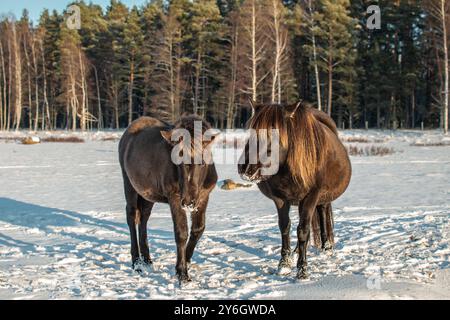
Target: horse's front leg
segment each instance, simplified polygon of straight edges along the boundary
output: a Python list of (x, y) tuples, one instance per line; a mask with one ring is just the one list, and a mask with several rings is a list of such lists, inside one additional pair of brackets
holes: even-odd
[(290, 235), (291, 223), (289, 215), (290, 209), (290, 203), (287, 201), (280, 203), (275, 203), (277, 208), (278, 214), (278, 221), (279, 227), (281, 234), (282, 245), (281, 252), (281, 259), (279, 263), (278, 270), (279, 272), (284, 273), (287, 268), (290, 272), (291, 264), (291, 260)]
[(206, 210), (208, 202), (208, 197), (201, 202), (196, 211), (198, 212), (192, 213), (192, 221), (190, 237), (187, 245), (186, 252), (186, 259), (188, 264), (190, 263), (196, 246), (203, 233), (205, 229), (205, 222)]
[(181, 202), (179, 197), (174, 197), (176, 198), (170, 200), (170, 205), (174, 227), (174, 231), (177, 249), (176, 273), (180, 282), (187, 282), (191, 280), (188, 274), (187, 266), (186, 253), (186, 245), (188, 237), (188, 224), (186, 215), (185, 211), (181, 208)]
[(310, 234), (311, 220), (315, 211), (318, 199), (318, 191), (314, 189), (306, 196), (302, 203), (299, 207), (300, 221), (297, 229), (299, 254), (298, 258), (297, 267), (298, 269), (297, 278), (304, 279), (308, 277), (307, 268), (307, 258), (306, 260), (308, 244)]

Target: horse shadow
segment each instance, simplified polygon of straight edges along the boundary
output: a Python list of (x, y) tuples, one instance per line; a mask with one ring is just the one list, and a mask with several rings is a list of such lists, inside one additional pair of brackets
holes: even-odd
[[(125, 262), (108, 250), (104, 250), (101, 246), (108, 244), (129, 248), (130, 244), (128, 227), (125, 221), (125, 214), (123, 223), (99, 218), (73, 211), (37, 205), (8, 198), (0, 197), (0, 222), (31, 229), (37, 229), (48, 235), (56, 235), (69, 239), (60, 245), (60, 241), (54, 246), (62, 248), (56, 251), (51, 243), (52, 240), (44, 241), (46, 249), (46, 254), (52, 256), (70, 252), (82, 259), (88, 254), (92, 254), (103, 257), (103, 261), (112, 261), (107, 267), (119, 270), (124, 265), (130, 266), (129, 271), (131, 275), (131, 262)], [(157, 263), (168, 252), (175, 252), (176, 249), (173, 232), (154, 228), (150, 228), (149, 233), (150, 253)], [(198, 248), (193, 258), (193, 263), (201, 265), (205, 263), (210, 263), (220, 269), (232, 266), (245, 272), (254, 272), (260, 269), (245, 260), (237, 259), (231, 263), (227, 261), (227, 255), (224, 255), (217, 260), (211, 261), (209, 255), (205, 254)], [(13, 235), (0, 231), (0, 246), (13, 247), (17, 248), (24, 252), (39, 254), (39, 243), (22, 237)], [(241, 250), (252, 256), (270, 260), (275, 258), (274, 254), (268, 256), (261, 248), (253, 248), (245, 244), (217, 236), (208, 236), (212, 241), (224, 244), (228, 247)], [(91, 227), (111, 231), (112, 237), (104, 238), (98, 237), (95, 233), (72, 231), (70, 227)], [(92, 245), (85, 248), (76, 246), (82, 242), (87, 242)], [(160, 276), (156, 271), (151, 277)], [(155, 248), (163, 249), (154, 251)], [(100, 267), (102, 262), (98, 261)], [(162, 282), (167, 281), (161, 278)]]
[(39, 205), (23, 202), (12, 199), (0, 197), (0, 220), (9, 224), (31, 228), (37, 228), (42, 231), (51, 233), (55, 231), (51, 228), (56, 227), (72, 227), (82, 224), (90, 226), (100, 226), (110, 231), (124, 234), (127, 230), (124, 225), (124, 224), (107, 220), (100, 219), (73, 211), (41, 206)]
[[(81, 258), (87, 253), (92, 253), (102, 256), (104, 259), (115, 262), (113, 267), (118, 269), (125, 263), (119, 260), (117, 256), (108, 253), (98, 247), (107, 244), (112, 244), (120, 246), (129, 246), (129, 240), (124, 238), (129, 236), (129, 230), (127, 224), (104, 219), (100, 219), (73, 211), (37, 205), (8, 198), (0, 197), (0, 221), (6, 223), (17, 226), (33, 229), (37, 229), (43, 232), (47, 235), (55, 234), (75, 241), (69, 241), (63, 245), (63, 252), (72, 252)], [(10, 235), (0, 232), (0, 245), (10, 247), (15, 247), (27, 252), (37, 253), (38, 244), (21, 239), (14, 238)], [(98, 228), (109, 231), (114, 235), (118, 235), (119, 237), (100, 238), (93, 234), (89, 234), (85, 232), (77, 232), (71, 231), (70, 227), (80, 227), (78, 226)], [(162, 230), (154, 229), (150, 231), (159, 239), (173, 238), (171, 234)], [(51, 244), (45, 244), (46, 250), (50, 255), (58, 253)], [(86, 248), (77, 249), (77, 244), (82, 242), (89, 242), (93, 246)], [(161, 248), (161, 242), (157, 245)], [(57, 247), (62, 247), (58, 243)], [(57, 233), (54, 228), (58, 229)]]

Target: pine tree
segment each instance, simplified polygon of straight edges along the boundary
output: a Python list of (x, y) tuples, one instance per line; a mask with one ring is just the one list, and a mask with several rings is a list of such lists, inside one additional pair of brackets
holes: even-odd
[(156, 93), (154, 97), (153, 103), (157, 108), (163, 118), (175, 120), (181, 115), (183, 100), (187, 86), (187, 80), (185, 76), (185, 69), (191, 62), (191, 60), (185, 51), (185, 45), (188, 37), (187, 32), (189, 23), (188, 20), (191, 3), (186, 0), (174, 0), (170, 2), (167, 14), (163, 18), (163, 26), (161, 32), (157, 36), (160, 41), (155, 49), (155, 55), (154, 59), (157, 66), (155, 78), (159, 85)]
[(129, 72), (123, 65), (124, 60), (123, 53), (127, 50), (124, 47), (124, 32), (126, 24), (126, 20), (128, 15), (128, 8), (120, 2), (116, 0), (111, 0), (110, 6), (107, 8), (106, 19), (108, 26), (107, 30), (101, 35), (103, 44), (101, 50), (104, 61), (103, 67), (108, 100), (112, 108), (112, 114), (110, 126), (116, 128), (120, 128), (120, 118), (122, 115), (122, 101), (126, 87), (123, 82), (123, 80)]
[(450, 6), (448, 0), (430, 0), (425, 3), (432, 20), (432, 24), (435, 30), (436, 41), (435, 41), (437, 56), (437, 63), (441, 79), (440, 84), (441, 93), (439, 94), (440, 98), (441, 110), (440, 122), (445, 134), (448, 134), (449, 110), (449, 95), (450, 85), (449, 62), (448, 41), (449, 31), (448, 26)]
[(128, 88), (127, 92), (128, 104), (128, 124), (131, 124), (134, 115), (133, 104), (136, 76), (140, 76), (140, 69), (142, 66), (142, 54), (141, 49), (144, 42), (144, 37), (140, 28), (140, 16), (137, 7), (133, 7), (127, 18), (124, 30), (124, 47), (125, 51), (123, 53), (125, 57), (126, 65), (128, 71), (127, 84)]
[(214, 73), (211, 71), (219, 50), (218, 48), (220, 37), (220, 29), (221, 19), (220, 12), (215, 0), (197, 0), (193, 2), (192, 11), (192, 15), (190, 25), (190, 31), (194, 72), (193, 91), (193, 110), (194, 114), (200, 114), (205, 115), (207, 101), (212, 99), (211, 90)]
[(92, 4), (86, 5), (83, 1), (76, 4), (80, 8), (81, 20), (81, 28), (79, 32), (81, 39), (81, 44), (83, 51), (85, 54), (90, 73), (88, 77), (92, 80), (87, 84), (91, 87), (88, 99), (93, 101), (90, 105), (97, 107), (93, 107), (91, 113), (91, 122), (96, 121), (99, 130), (104, 128), (105, 119), (102, 104), (103, 99), (102, 98), (106, 93), (104, 87), (103, 63), (104, 63), (102, 51), (102, 37), (107, 31), (108, 26), (104, 16), (101, 6)]
[(162, 33), (164, 14), (165, 16), (164, 9), (162, 0), (157, 0), (151, 2), (142, 9), (141, 20), (142, 30), (144, 37), (144, 42), (141, 49), (143, 65), (142, 68), (143, 77), (142, 75), (141, 96), (143, 108), (142, 113), (145, 115), (153, 113), (151, 109), (157, 109), (156, 106), (152, 105), (152, 97), (156, 94), (159, 84), (155, 77), (155, 71), (157, 66), (157, 62), (155, 58), (155, 50), (156, 52), (160, 41), (158, 38)]
[(350, 2), (347, 0), (320, 0), (319, 10), (314, 15), (314, 20), (317, 21), (317, 28), (312, 31), (316, 33), (318, 43), (317, 50), (319, 58), (318, 63), (319, 69), (326, 74), (327, 82), (327, 112), (331, 116), (333, 103), (335, 79), (339, 74), (339, 78), (345, 77), (347, 73), (351, 71), (354, 58), (352, 36), (352, 30), (354, 30), (354, 21), (350, 16), (349, 8)]

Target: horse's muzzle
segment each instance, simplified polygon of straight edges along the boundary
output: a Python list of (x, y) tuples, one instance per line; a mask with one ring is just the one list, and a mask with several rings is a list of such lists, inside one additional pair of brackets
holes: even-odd
[(253, 183), (258, 183), (266, 180), (270, 177), (268, 176), (263, 176), (261, 173), (262, 168), (260, 166), (254, 165), (248, 165), (244, 171), (244, 172), (239, 174), (243, 180), (249, 181)]

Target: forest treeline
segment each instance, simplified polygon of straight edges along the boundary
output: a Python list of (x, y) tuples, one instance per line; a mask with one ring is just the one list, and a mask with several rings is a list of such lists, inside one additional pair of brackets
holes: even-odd
[[(104, 11), (100, 5), (76, 1), (81, 19), (80, 29), (69, 28), (67, 21), (72, 13), (43, 10), (38, 22), (32, 23), (25, 9), (20, 19), (3, 14), (0, 18), (0, 130), (50, 130), (54, 129), (85, 130), (124, 127), (141, 115), (155, 115), (168, 120), (175, 119), (184, 112), (192, 112), (205, 117), (217, 128), (243, 127), (250, 114), (248, 98), (260, 103), (293, 103), (301, 99), (332, 115), (340, 128), (370, 127), (381, 128), (448, 127), (448, 34), (449, 8), (446, 0), (384, 0), (376, 1), (354, 0), (153, 0), (142, 6), (129, 8), (118, 0), (112, 0)], [(367, 8), (374, 4), (381, 8), (381, 29), (369, 30)]]

